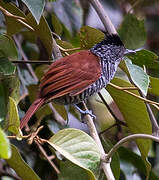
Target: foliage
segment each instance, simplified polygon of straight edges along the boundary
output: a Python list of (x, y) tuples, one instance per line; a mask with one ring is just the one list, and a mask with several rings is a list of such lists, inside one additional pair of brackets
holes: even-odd
[[(57, 60), (56, 43), (61, 47), (69, 51), (61, 50), (61, 54), (65, 56), (84, 49), (88, 49), (105, 38), (105, 34), (104, 30), (97, 27), (91, 27), (82, 23), (87, 21), (83, 18), (89, 17), (89, 4), (81, 0), (81, 6), (75, 1), (64, 2), (51, 0), (47, 2), (43, 0), (23, 0), (18, 2), (11, 0), (1, 0), (0, 3), (0, 36), (0, 110), (0, 155), (2, 166), (0, 166), (0, 179), (1, 177), (1, 167), (9, 166), (10, 170), (5, 172), (6, 177), (9, 171), (9, 177), (16, 177), (24, 179), (57, 179), (61, 180), (82, 179), (98, 179), (103, 180), (106, 178), (100, 168), (101, 158), (101, 150), (96, 141), (89, 135), (87, 125), (80, 121), (80, 116), (76, 110), (70, 106), (59, 105), (54, 102), (41, 108), (29, 122), (29, 126), (26, 130), (27, 134), (23, 135), (20, 129), (20, 121), (31, 104), (37, 97), (39, 81), (47, 70), (51, 61)], [(96, 116), (97, 129), (104, 131), (101, 136), (101, 139), (105, 152), (109, 152), (120, 139), (131, 134), (158, 134), (158, 130), (152, 121), (153, 113), (157, 120), (159, 107), (157, 102), (159, 94), (158, 54), (154, 52), (159, 52), (159, 39), (153, 44), (151, 41), (151, 32), (149, 27), (144, 24), (155, 23), (155, 19), (148, 18), (146, 9), (149, 10), (159, 3), (155, 1), (150, 3), (147, 9), (147, 3), (140, 2), (126, 1), (119, 5), (126, 7), (127, 3), (135, 13), (133, 14), (122, 8), (125, 14), (123, 20), (118, 29), (118, 32), (126, 48), (134, 49), (141, 48), (134, 54), (124, 57), (116, 76), (101, 94), (104, 100), (100, 99), (97, 95), (89, 99), (89, 104)], [(135, 171), (140, 180), (143, 176), (152, 179), (159, 179), (157, 172), (158, 162), (155, 161), (155, 157), (158, 152), (156, 146), (151, 146), (155, 143), (147, 139), (138, 139), (135, 144), (131, 142), (126, 144), (126, 147), (119, 149), (112, 158), (111, 165), (112, 170), (116, 179), (122, 179), (122, 173), (129, 179), (130, 173), (125, 171), (126, 167), (133, 166), (134, 170), (131, 175), (132, 176)], [(153, 112), (149, 111), (145, 102), (150, 103), (153, 107)], [(150, 166), (149, 159), (150, 159), (149, 152), (152, 154), (151, 161), (156, 168)], [(24, 62), (29, 60), (36, 63), (28, 64)], [(111, 110), (105, 106), (105, 101), (109, 104)], [(137, 148), (140, 152), (140, 156), (134, 152)], [(158, 19), (158, 13), (154, 14)], [(43, 127), (38, 128), (41, 123)], [(13, 175), (11, 168), (15, 172)], [(140, 9), (143, 9), (140, 15)], [(143, 46), (150, 50), (142, 48)]]

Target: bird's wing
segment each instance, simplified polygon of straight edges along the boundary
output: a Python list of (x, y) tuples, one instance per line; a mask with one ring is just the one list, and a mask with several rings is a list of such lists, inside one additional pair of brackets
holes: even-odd
[(44, 76), (41, 82), (40, 87), (40, 97), (45, 97), (49, 96), (49, 99), (54, 99), (58, 97), (60, 97), (64, 95), (69, 94), (73, 96), (78, 94), (85, 90), (86, 88), (92, 84), (97, 80), (98, 80), (101, 75), (101, 72), (100, 61), (97, 56), (93, 55), (90, 51), (84, 50), (79, 52), (78, 52), (60, 59), (53, 63), (48, 71)]

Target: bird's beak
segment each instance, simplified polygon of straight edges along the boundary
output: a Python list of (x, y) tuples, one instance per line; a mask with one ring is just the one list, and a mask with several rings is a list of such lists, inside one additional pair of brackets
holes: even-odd
[(131, 55), (136, 54), (136, 50), (134, 50), (126, 49), (124, 53), (124, 55)]

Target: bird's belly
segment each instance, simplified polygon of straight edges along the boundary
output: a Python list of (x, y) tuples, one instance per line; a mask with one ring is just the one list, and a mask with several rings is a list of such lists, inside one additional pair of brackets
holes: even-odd
[(68, 94), (61, 97), (59, 97), (55, 99), (54, 100), (55, 103), (64, 104), (64, 105), (71, 104), (76, 104), (80, 103), (80, 102), (88, 99), (89, 97), (90, 96), (91, 96), (96, 93), (98, 93), (101, 89), (105, 87), (107, 83), (106, 82), (104, 78), (106, 77), (100, 77), (96, 82), (91, 85), (85, 90), (81, 93), (75, 96), (72, 96)]

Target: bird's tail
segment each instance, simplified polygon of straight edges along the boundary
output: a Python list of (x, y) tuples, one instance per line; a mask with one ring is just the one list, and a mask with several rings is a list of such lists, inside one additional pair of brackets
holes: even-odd
[(44, 104), (45, 100), (44, 98), (38, 98), (38, 99), (33, 102), (33, 103), (29, 108), (25, 115), (22, 119), (20, 125), (20, 129), (23, 129), (26, 125), (30, 119), (33, 115), (38, 109), (40, 107)]

